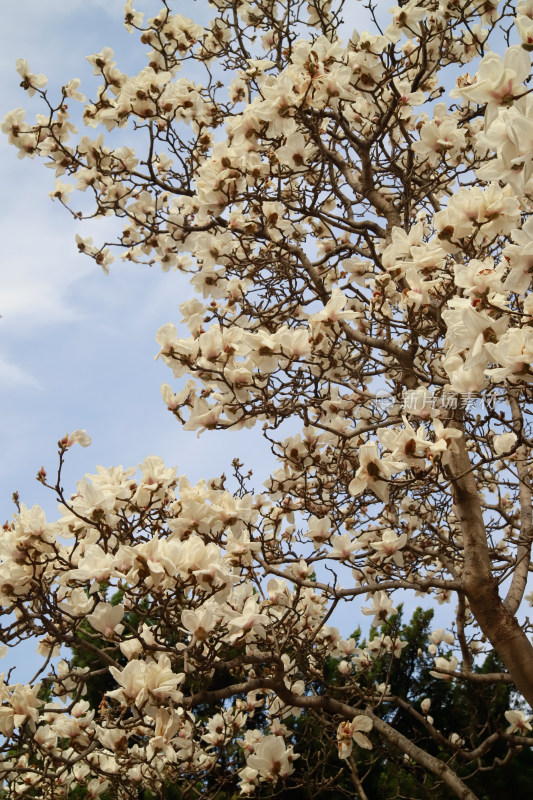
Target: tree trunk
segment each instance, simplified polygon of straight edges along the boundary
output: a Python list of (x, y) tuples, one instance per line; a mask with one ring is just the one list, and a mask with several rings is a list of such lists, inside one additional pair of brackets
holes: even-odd
[[(460, 523), (464, 549), (464, 566), (461, 578), (464, 592), (469, 601), (470, 608), (484, 634), (489, 640), (504, 663), (517, 688), (533, 709), (533, 647), (514, 615), (507, 608), (499, 595), (497, 581), (492, 573), (490, 556), (479, 495), (463, 435), (458, 441), (458, 450), (450, 463), (456, 510)], [(461, 424), (452, 422), (450, 426), (462, 430)]]

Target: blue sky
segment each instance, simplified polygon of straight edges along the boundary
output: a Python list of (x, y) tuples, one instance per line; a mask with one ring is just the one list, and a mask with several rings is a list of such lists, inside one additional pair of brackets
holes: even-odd
[[(146, 455), (157, 454), (194, 479), (218, 475), (235, 455), (248, 456), (258, 470), (261, 463), (261, 438), (252, 432), (228, 435), (201, 435), (180, 430), (160, 398), (160, 384), (173, 378), (167, 367), (153, 358), (158, 349), (154, 334), (163, 323), (180, 320), (178, 305), (193, 294), (182, 275), (115, 262), (108, 277), (90, 260), (79, 255), (74, 241), (75, 233), (94, 235), (96, 242), (113, 229), (113, 221), (79, 224), (47, 196), (53, 185), (53, 173), (38, 160), (18, 159), (16, 150), (0, 140), (3, 185), (10, 188), (3, 195), (0, 315), (0, 440), (1, 444), (0, 491), (2, 521), (11, 515), (11, 494), (16, 488), (29, 506), (38, 501), (53, 518), (56, 500), (32, 478), (43, 463), (50, 476), (56, 468), (57, 439), (75, 428), (86, 428), (94, 442), (88, 450), (71, 449), (65, 473), (65, 488), (74, 489), (76, 480), (99, 464), (138, 464)], [(29, 99), (22, 90), (14, 66), (17, 57), (27, 58), (33, 71), (47, 74), (52, 92), (72, 77), (80, 77), (85, 87), (97, 86), (85, 56), (111, 45), (124, 72), (144, 66), (142, 45), (122, 28), (122, 0), (51, 0), (22, 0), (5, 8), (0, 65), (2, 76), (2, 114), (18, 105), (28, 109), (28, 121), (41, 109), (37, 98)], [(143, 0), (137, 6), (151, 12), (161, 7), (155, 0)]]

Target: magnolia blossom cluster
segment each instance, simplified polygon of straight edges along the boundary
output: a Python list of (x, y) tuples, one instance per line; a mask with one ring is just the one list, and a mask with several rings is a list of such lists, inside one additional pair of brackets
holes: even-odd
[[(372, 641), (366, 651), (324, 623), (327, 592), (309, 579), (309, 566), (301, 559), (292, 564), (271, 548), (272, 539), (260, 534), (259, 519), (273, 516), (275, 509), (265, 496), (235, 496), (212, 483), (193, 486), (153, 456), (143, 462), (138, 479), (134, 469), (103, 469), (78, 484), (78, 492), (61, 506), (62, 517), (55, 523), (48, 523), (41, 509), (22, 507), (2, 536), (2, 572), (0, 588), (3, 608), (16, 616), (7, 632), (12, 644), (23, 635), (28, 612), (40, 637), (39, 651), (45, 656), (56, 652), (64, 641), (76, 642), (103, 657), (118, 688), (107, 691), (98, 714), (82, 698), (94, 672), (63, 659), (54, 668), (48, 684), (59, 702), (41, 700), (40, 685), (2, 684), (0, 715), (1, 733), (15, 744), (30, 731), (34, 756), (63, 786), (87, 785), (87, 791), (105, 791), (110, 782), (100, 776), (126, 776), (135, 785), (159, 784), (171, 765), (184, 774), (207, 771), (218, 759), (219, 750), (234, 742), (243, 749), (247, 765), (240, 773), (242, 790), (248, 794), (257, 783), (290, 775), (296, 755), (284, 739), (290, 732), (277, 720), (299, 712), (298, 701), (307, 691), (302, 662), (320, 664), (325, 657), (343, 657), (344, 673), (361, 674), (384, 652), (398, 657), (402, 649), (388, 637)], [(194, 713), (216, 672), (225, 668), (236, 646), (241, 655), (234, 666), (235, 678), (257, 687), (215, 716), (195, 721)], [(27, 784), (23, 759), (8, 759), (1, 771), (16, 791)], [(271, 721), (272, 734), (249, 728), (256, 709), (262, 707)], [(261, 576), (270, 572), (265, 560), (283, 567), (286, 578), (271, 577), (264, 586)], [(382, 600), (376, 619), (384, 621), (395, 609)], [(276, 655), (281, 636), (291, 647), (294, 657)], [(59, 444), (63, 452), (75, 436), (66, 436)], [(86, 750), (88, 758), (81, 763), (77, 755)], [(272, 664), (277, 679), (266, 677)], [(66, 751), (61, 743), (68, 737), (71, 745)], [(62, 765), (71, 762), (72, 768), (65, 772)], [(48, 586), (47, 598), (39, 587)]]
[[(151, 455), (136, 469), (98, 467), (70, 497), (40, 469), (38, 479), (58, 494), (60, 518), (50, 524), (40, 508), (21, 505), (0, 539), (0, 600), (9, 647), (33, 636), (46, 665), (27, 686), (2, 679), (0, 725), (8, 756), (0, 768), (11, 799), (28, 793), (46, 800), (82, 785), (90, 798), (111, 792), (122, 799), (147, 786), (162, 792), (168, 781), (207, 785), (223, 752), (243, 794), (297, 775), (306, 754), (295, 751), (290, 725), (304, 711), (313, 715), (353, 768), (358, 752), (385, 741), (437, 776), (459, 797), (474, 797), (454, 769), (496, 745), (533, 744), (527, 712), (509, 709), (494, 731), (445, 735), (428, 715), (430, 699), (391, 692), (392, 675), (407, 645), (396, 628), (402, 590), (436, 604), (452, 603), (453, 624), (433, 630), (425, 657), (436, 680), (511, 684), (533, 706), (531, 626), (523, 610), (531, 567), (531, 395), (533, 351), (533, 171), (530, 88), (533, 3), (412, 0), (390, 9), (389, 23), (376, 33), (348, 29), (342, 2), (319, 0), (282, 5), (265, 0), (214, 0), (214, 19), (202, 26), (167, 6), (149, 20), (127, 0), (124, 25), (149, 48), (147, 64), (134, 76), (123, 73), (110, 47), (88, 57), (98, 84), (87, 102), (77, 78), (65, 84), (57, 101), (23, 58), (16, 65), (25, 92), (45, 102), (45, 111), (29, 124), (21, 108), (6, 114), (2, 129), (22, 157), (41, 157), (56, 176), (50, 196), (77, 217), (118, 217), (118, 240), (101, 245), (78, 233), (77, 246), (107, 273), (115, 257), (189, 274), (195, 297), (179, 301), (180, 319), (160, 326), (155, 354), (175, 380), (162, 386), (163, 402), (187, 432), (261, 427), (278, 464), (261, 486), (252, 487), (235, 461), (233, 479), (218, 476), (195, 484)], [(439, 760), (394, 727), (398, 708), (432, 739)], [(330, 617), (346, 604), (351, 620), (366, 619), (370, 626), (369, 639), (341, 634)], [(482, 411), (443, 402), (450, 393), (484, 397), (494, 398)], [(60, 468), (69, 446), (90, 444), (83, 430), (59, 441)], [(479, 659), (494, 649), (503, 669), (479, 676)], [(91, 685), (104, 674), (107, 682), (98, 708), (90, 704)], [(83, 212), (74, 207), (78, 191), (84, 193)]]

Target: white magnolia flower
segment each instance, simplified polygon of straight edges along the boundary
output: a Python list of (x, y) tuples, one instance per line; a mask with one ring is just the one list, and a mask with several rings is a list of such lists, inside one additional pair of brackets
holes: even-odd
[(422, 6), (417, 4), (417, 0), (410, 0), (406, 4), (389, 8), (389, 12), (393, 17), (393, 22), (385, 29), (384, 34), (391, 42), (399, 42), (403, 32), (408, 37), (419, 34), (420, 30), (419, 22), (426, 16), (427, 10)]
[(83, 447), (88, 447), (91, 443), (91, 438), (84, 429), (80, 430), (76, 430), (71, 433), (66, 435), (61, 441), (64, 447), (69, 448), (75, 444), (79, 444)]
[(133, 703), (139, 707), (143, 705), (150, 696), (160, 700), (170, 699), (180, 703), (184, 696), (177, 688), (185, 678), (184, 673), (176, 674), (172, 672), (169, 656), (165, 654), (160, 654), (158, 661), (131, 661), (121, 670), (115, 667), (110, 667), (110, 672), (121, 688), (107, 692), (107, 696), (119, 700), (124, 706)]
[(330, 299), (322, 310), (310, 316), (308, 322), (313, 338), (316, 338), (319, 332), (339, 321), (345, 321), (353, 319), (357, 316), (356, 312), (350, 311), (343, 311), (349, 299), (343, 294), (339, 288), (334, 288)]
[(24, 59), (20, 58), (16, 60), (16, 69), (22, 79), (21, 85), (28, 93), (30, 97), (34, 95), (36, 90), (44, 88), (47, 84), (47, 77), (43, 74), (33, 74), (30, 69), (28, 62)]
[(359, 461), (360, 465), (353, 480), (349, 484), (348, 491), (353, 497), (368, 489), (384, 502), (388, 504), (389, 494), (389, 487), (387, 481), (396, 473), (405, 469), (407, 465), (403, 462), (394, 460), (390, 457), (385, 456), (380, 458), (377, 444), (373, 442), (367, 442), (359, 447)]
[(363, 607), (361, 610), (363, 614), (368, 616), (373, 615), (374, 617), (371, 623), (371, 626), (375, 627), (385, 620), (388, 617), (398, 613), (398, 610), (393, 605), (392, 601), (384, 591), (377, 591), (372, 596), (372, 607)]
[(257, 637), (266, 638), (266, 631), (264, 626), (269, 624), (271, 620), (266, 614), (261, 613), (257, 601), (255, 597), (249, 597), (246, 601), (243, 608), (242, 613), (234, 615), (228, 622), (229, 627), (235, 629), (235, 632), (230, 635), (229, 640), (234, 641), (241, 639), (242, 637), (253, 638)]
[(435, 645), (439, 645), (443, 642), (451, 645), (455, 642), (454, 636), (451, 632), (447, 632), (442, 628), (437, 628), (432, 631), (429, 637), (430, 641)]
[(120, 624), (124, 616), (124, 607), (121, 603), (114, 605), (104, 602), (99, 602), (93, 612), (87, 616), (87, 620), (92, 628), (102, 633), (105, 638), (112, 638), (114, 633), (120, 634), (124, 630), (124, 626)]
[(510, 710), (505, 712), (505, 717), (510, 724), (506, 732), (512, 734), (526, 735), (528, 731), (532, 731), (532, 727), (530, 723), (531, 717), (526, 717), (523, 711), (515, 710)]
[(353, 742), (363, 749), (372, 749), (372, 745), (365, 733), (369, 732), (373, 726), (372, 720), (368, 717), (363, 715), (357, 715), (353, 720), (343, 722), (338, 726), (337, 733), (338, 754), (340, 759), (346, 759), (350, 754), (352, 750)]
[(202, 608), (197, 610), (183, 610), (181, 617), (181, 621), (186, 630), (191, 633), (193, 642), (201, 642), (205, 641), (208, 635), (214, 628), (217, 622), (217, 618), (212, 607), (208, 606)]
[(458, 660), (453, 656), (448, 659), (443, 657), (439, 657), (435, 658), (435, 670), (430, 670), (430, 675), (449, 682), (452, 678), (451, 673), (456, 672), (458, 665)]
[(308, 531), (307, 536), (312, 539), (315, 548), (317, 548), (330, 539), (332, 535), (331, 521), (328, 517), (318, 518), (314, 516), (310, 516), (308, 523)]
[(291, 763), (299, 756), (294, 754), (292, 746), (287, 747), (285, 742), (282, 736), (269, 735), (264, 737), (256, 746), (253, 754), (247, 757), (247, 766), (257, 771), (261, 778), (272, 781), (289, 776), (295, 770)]
[(387, 561), (391, 560), (399, 566), (403, 566), (404, 561), (402, 553), (400, 552), (407, 542), (407, 534), (403, 533), (399, 536), (390, 529), (386, 529), (383, 533), (381, 539), (369, 543), (372, 548), (377, 552), (381, 561)]
[(511, 231), (511, 238), (514, 243), (506, 246), (502, 251), (509, 264), (510, 270), (504, 284), (506, 290), (521, 293), (525, 293), (529, 289), (533, 275), (533, 218), (529, 217), (524, 223), (521, 228)]
[(530, 370), (530, 366), (533, 362), (533, 330), (529, 327), (512, 327), (495, 344), (487, 343), (486, 348), (493, 360), (501, 365), (501, 367), (488, 369), (484, 372), (496, 383), (507, 379), (512, 383), (520, 379), (530, 382), (533, 377)]
[(517, 435), (513, 432), (509, 432), (507, 433), (501, 434), (494, 437), (493, 442), (493, 449), (497, 455), (501, 455), (513, 449), (514, 446), (517, 440)]
[(491, 51), (484, 56), (480, 63), (474, 82), (468, 85), (459, 87), (449, 92), (452, 98), (461, 97), (481, 105), (487, 105), (486, 116), (486, 128), (495, 119), (499, 106), (511, 105), (514, 100), (525, 92), (524, 81), (529, 77), (531, 66), (530, 58), (527, 52), (517, 44), (507, 49), (503, 58), (495, 52)]

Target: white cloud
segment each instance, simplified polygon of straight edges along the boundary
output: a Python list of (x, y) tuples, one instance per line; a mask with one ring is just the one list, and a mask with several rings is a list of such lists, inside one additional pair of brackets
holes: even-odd
[(16, 364), (12, 363), (7, 357), (0, 353), (0, 392), (9, 392), (15, 389), (28, 388), (41, 390), (42, 388), (39, 382), (36, 378)]
[[(80, 317), (80, 309), (75, 307), (67, 296), (72, 284), (94, 270), (94, 263), (78, 255), (74, 243), (74, 231), (69, 219), (62, 216), (61, 209), (49, 208), (46, 197), (24, 196), (29, 186), (22, 181), (19, 186), (13, 188), (10, 207), (5, 207), (1, 224), (3, 273), (0, 306), (4, 330), (12, 332), (15, 328), (24, 336), (45, 324), (55, 324), (69, 322)], [(46, 181), (37, 180), (38, 189), (45, 189)]]

